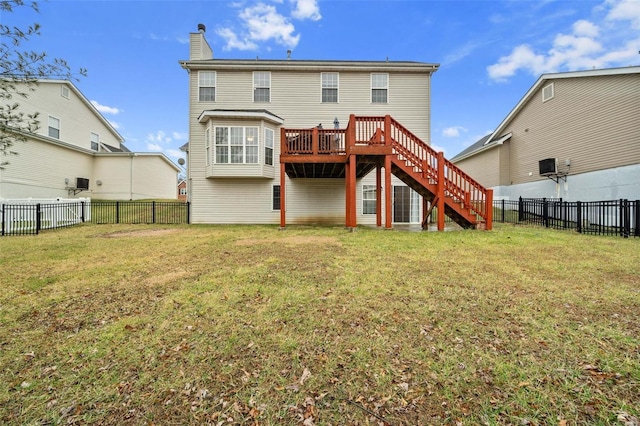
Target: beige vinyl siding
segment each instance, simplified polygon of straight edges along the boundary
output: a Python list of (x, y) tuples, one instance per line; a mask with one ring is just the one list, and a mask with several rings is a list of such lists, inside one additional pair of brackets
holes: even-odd
[(346, 128), (350, 114), (363, 115), (390, 115), (429, 144), (429, 109), (430, 77), (426, 74), (389, 72), (389, 104), (371, 104), (370, 99), (370, 72), (354, 71), (340, 71), (339, 103), (321, 103), (321, 71), (271, 71), (271, 103), (253, 102), (253, 71), (239, 71), (217, 70), (217, 102), (199, 102), (197, 98), (197, 72), (190, 73), (192, 112), (192, 117), (196, 117), (205, 109), (228, 109), (232, 110), (265, 109), (276, 115), (285, 119), (285, 128), (311, 128), (321, 123), (324, 128), (333, 128), (334, 117), (339, 119), (341, 128)]
[[(8, 158), (9, 164), (0, 171), (0, 198), (24, 198), (28, 197), (41, 198), (65, 197), (69, 196), (65, 179), (69, 179), (69, 185), (74, 186), (76, 177), (90, 178), (90, 189), (93, 189), (92, 173), (93, 159), (90, 153), (85, 153), (77, 151), (34, 139), (30, 139), (25, 142), (15, 144), (11, 149), (19, 154)], [(91, 196), (91, 191), (85, 191), (77, 196)]]
[(539, 176), (538, 161), (547, 158), (558, 158), (560, 169), (565, 168), (565, 160), (570, 159), (572, 175), (640, 163), (640, 126), (637, 121), (640, 116), (640, 74), (630, 74), (557, 79), (553, 80), (555, 97), (543, 104), (541, 96), (542, 85), (504, 130), (504, 133), (514, 132), (510, 144), (510, 183), (517, 184), (546, 179)]
[(116, 147), (120, 147), (120, 141), (89, 107), (85, 103), (74, 90), (69, 90), (69, 98), (62, 97), (61, 87), (69, 87), (66, 83), (58, 82), (40, 82), (33, 92), (28, 92), (28, 98), (19, 100), (21, 113), (30, 114), (39, 112), (40, 128), (35, 132), (46, 137), (48, 133), (47, 116), (52, 116), (60, 120), (60, 136), (59, 140), (84, 149), (91, 149), (91, 132), (98, 134), (101, 142)]
[(499, 185), (510, 185), (510, 167), (509, 169), (510, 159), (511, 141), (507, 140), (498, 149), (500, 153), (499, 156)]
[[(197, 90), (198, 84), (195, 68), (190, 74), (190, 102), (189, 169), (192, 221), (196, 223), (279, 223), (281, 212), (272, 210), (272, 186), (280, 184), (280, 132), (278, 126), (273, 126), (274, 134), (274, 162), (272, 178), (253, 179), (250, 172), (238, 178), (215, 177), (214, 164), (207, 171), (204, 139), (206, 126), (196, 119), (205, 110), (249, 110), (264, 109), (284, 119), (283, 128), (310, 128), (322, 124), (325, 129), (333, 128), (334, 117), (339, 119), (341, 128), (347, 127), (350, 114), (379, 116), (389, 114), (429, 144), (430, 113), (429, 109), (430, 77), (428, 73), (413, 73), (389, 72), (389, 104), (371, 104), (370, 71), (339, 71), (339, 103), (321, 103), (321, 71), (337, 72), (330, 68), (308, 71), (259, 68), (271, 71), (270, 102), (253, 103), (253, 69), (230, 69), (221, 68), (208, 68), (217, 72), (216, 102), (199, 102)], [(285, 189), (287, 223), (326, 223), (343, 224), (345, 219), (345, 179), (287, 179)], [(375, 184), (375, 172), (357, 182), (357, 212), (359, 222), (375, 224), (375, 215), (362, 215), (362, 183)], [(253, 120), (210, 120), (209, 125), (255, 125)], [(264, 123), (260, 130), (260, 164), (264, 165)], [(229, 165), (233, 173), (241, 173), (241, 166)], [(211, 153), (214, 153), (214, 135), (212, 131)]]
[(471, 157), (462, 160), (456, 163), (456, 165), (475, 180), (485, 187), (492, 187), (500, 185), (500, 151), (501, 147), (494, 147)]

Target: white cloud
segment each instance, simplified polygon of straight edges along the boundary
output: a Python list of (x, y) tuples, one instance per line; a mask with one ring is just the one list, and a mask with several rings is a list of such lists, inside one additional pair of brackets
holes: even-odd
[(259, 3), (254, 6), (245, 8), (239, 15), (244, 25), (247, 29), (251, 40), (263, 41), (272, 40), (279, 44), (289, 47), (294, 47), (298, 44), (300, 35), (293, 35), (295, 28), (286, 17), (278, 13), (275, 6)]
[(245, 7), (239, 3), (232, 3), (231, 7), (241, 8), (238, 15), (240, 30), (231, 25), (217, 28), (216, 33), (227, 42), (222, 49), (254, 50), (258, 49), (260, 43), (273, 42), (282, 46), (293, 48), (297, 46), (300, 40), (300, 34), (296, 34), (296, 29), (291, 19), (319, 21), (322, 17), (316, 0), (290, 0), (292, 6), (291, 15), (287, 16), (278, 11), (276, 5), (281, 8), (282, 1), (273, 1), (277, 5), (261, 2)]
[(640, 1), (636, 0), (623, 0), (619, 1), (615, 0), (607, 0), (606, 4), (612, 6), (607, 16), (607, 20), (616, 21), (616, 20), (629, 21), (631, 25), (634, 29), (640, 29)]
[(295, 8), (292, 12), (292, 17), (300, 20), (309, 19), (315, 21), (319, 21), (322, 17), (320, 13), (318, 5), (316, 0), (291, 0), (295, 6)]
[(177, 149), (167, 149), (165, 152), (167, 156), (168, 156), (171, 158), (184, 158), (185, 154), (185, 153)]
[(121, 112), (123, 111), (117, 108), (103, 105), (102, 105), (98, 102), (94, 100), (90, 100), (91, 104), (101, 113), (106, 114), (110, 114), (115, 115)]
[(119, 130), (121, 127), (119, 123), (111, 120), (108, 120), (111, 125), (114, 129)]
[(443, 129), (442, 134), (445, 137), (450, 137), (448, 138), (454, 137), (458, 137), (460, 136), (460, 132), (465, 132), (468, 130), (467, 129), (461, 126), (454, 126)]
[(431, 145), (431, 148), (438, 152), (443, 152), (446, 158), (446, 151), (444, 147), (436, 145)]
[(628, 35), (636, 33), (629, 27), (640, 28), (640, 0), (607, 0), (599, 8), (610, 9), (600, 24), (585, 20), (579, 20), (573, 23), (570, 34), (557, 33), (551, 47), (545, 52), (537, 52), (531, 45), (523, 44), (515, 47), (510, 54), (499, 58), (498, 62), (487, 67), (488, 76), (494, 81), (504, 81), (513, 76), (522, 69), (535, 76), (545, 73), (562, 71), (631, 65), (636, 58), (640, 37), (630, 41)]
[(256, 50), (258, 46), (257, 44), (249, 40), (240, 40), (233, 30), (229, 28), (220, 28), (215, 31), (219, 36), (226, 40), (226, 45), (224, 46), (224, 50), (238, 49), (239, 50)]
[(160, 145), (148, 142), (147, 142), (146, 146), (149, 151), (163, 151), (163, 149)]
[(175, 140), (186, 140), (188, 137), (189, 136), (185, 133), (174, 132), (176, 131), (172, 132), (172, 138)]

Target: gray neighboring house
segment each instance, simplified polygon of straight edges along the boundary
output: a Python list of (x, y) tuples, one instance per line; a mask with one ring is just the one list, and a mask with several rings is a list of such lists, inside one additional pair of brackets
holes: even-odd
[(593, 201), (619, 199), (640, 199), (640, 66), (547, 74), (542, 75), (494, 131), (455, 156), (451, 161), (486, 187), (494, 188), (494, 199), (515, 199), (519, 197), (562, 198), (567, 201)]

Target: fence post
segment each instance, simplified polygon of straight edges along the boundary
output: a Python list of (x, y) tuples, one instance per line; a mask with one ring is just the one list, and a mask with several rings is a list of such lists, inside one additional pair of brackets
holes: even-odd
[(576, 215), (577, 227), (577, 231), (578, 233), (582, 233), (582, 202), (577, 200), (576, 204), (576, 208), (577, 210)]
[(505, 223), (505, 202), (504, 197), (501, 201), (502, 215), (501, 213), (502, 219), (502, 223)]
[(628, 238), (630, 234), (630, 218), (631, 220), (630, 211), (630, 204), (628, 200), (624, 199), (625, 200), (620, 200), (622, 201), (623, 219), (623, 236), (624, 238)]
[(524, 220), (524, 211), (523, 200), (521, 196), (519, 197), (518, 212), (518, 222), (520, 222)]
[(80, 202), (81, 206), (81, 222), (84, 223), (85, 221), (85, 202), (83, 201)]
[(546, 198), (543, 198), (543, 220), (544, 226), (548, 228), (549, 226), (548, 204), (548, 202)]
[(36, 208), (36, 235), (39, 234), (41, 223), (41, 204), (39, 203), (37, 203)]
[(5, 204), (0, 204), (2, 208), (1, 211), (1, 235), (4, 236), (5, 234)]
[(640, 200), (635, 200), (634, 205), (635, 226), (634, 227), (634, 237), (640, 237)]
[(186, 205), (186, 216), (187, 214), (186, 223), (189, 224), (190, 224), (190, 202), (187, 202)]
[(156, 202), (154, 201), (152, 201), (152, 223), (155, 224), (156, 222)]
[(116, 201), (116, 223), (119, 224), (119, 201)]

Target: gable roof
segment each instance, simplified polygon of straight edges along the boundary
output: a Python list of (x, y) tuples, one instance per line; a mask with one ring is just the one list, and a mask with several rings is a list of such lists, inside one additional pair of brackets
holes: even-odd
[(62, 84), (68, 86), (85, 105), (107, 128), (120, 143), (124, 143), (124, 139), (111, 124), (96, 108), (84, 95), (71, 81), (65, 80), (46, 79), (38, 80), (38, 84), (47, 84), (51, 83), (56, 84)]
[(552, 80), (571, 78), (590, 77), (608, 76), (630, 74), (640, 74), (640, 66), (625, 67), (591, 70), (542, 74), (516, 105), (490, 135), (486, 136), (461, 152), (452, 158), (451, 162), (456, 162), (474, 155), (501, 144), (509, 138), (512, 134), (502, 135), (508, 125), (530, 100), (542, 85)]

